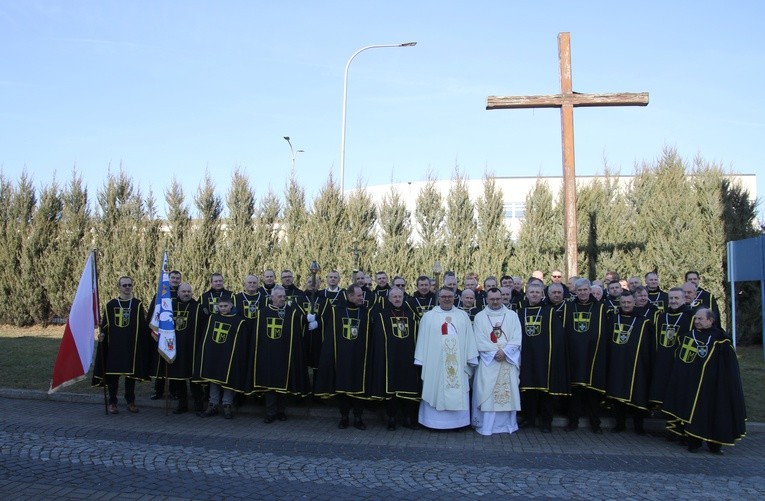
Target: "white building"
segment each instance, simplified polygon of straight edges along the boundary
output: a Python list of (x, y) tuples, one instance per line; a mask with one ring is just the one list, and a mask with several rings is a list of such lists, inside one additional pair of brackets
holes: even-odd
[[(505, 224), (515, 238), (520, 228), (521, 222), (525, 214), (525, 201), (528, 194), (532, 191), (538, 180), (543, 180), (547, 183), (553, 194), (555, 201), (562, 188), (563, 182), (562, 176), (529, 176), (525, 177), (495, 177), (496, 186), (504, 195)], [(377, 206), (381, 204), (385, 196), (393, 190), (398, 192), (406, 203), (408, 211), (413, 215), (415, 210), (416, 200), (421, 190), (427, 185), (427, 181), (419, 181), (369, 186), (366, 189)], [(738, 184), (749, 193), (749, 199), (753, 201), (757, 199), (756, 174), (731, 174), (729, 177), (734, 184)], [(471, 198), (475, 203), (483, 194), (484, 179), (466, 179), (467, 187)], [(454, 181), (449, 179), (435, 181), (435, 186), (445, 200)], [(605, 176), (577, 176), (577, 187), (584, 186), (596, 180), (603, 180)], [(610, 178), (617, 181), (620, 186), (626, 187), (634, 180), (635, 175), (615, 175)], [(413, 217), (411, 222), (416, 231), (416, 224)]]

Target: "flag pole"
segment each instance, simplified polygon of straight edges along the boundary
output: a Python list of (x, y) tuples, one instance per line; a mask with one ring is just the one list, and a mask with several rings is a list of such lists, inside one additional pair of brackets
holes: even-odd
[[(99, 331), (99, 338), (101, 333), (100, 304), (98, 289), (97, 249), (92, 249), (93, 261), (93, 274), (92, 278), (94, 287), (96, 302), (96, 310), (95, 314), (97, 319), (97, 324)], [(98, 344), (99, 356), (101, 363), (102, 378), (103, 398), (104, 398), (105, 414), (109, 414), (108, 406), (107, 385), (105, 369), (105, 361), (102, 341), (99, 339)]]
[[(165, 402), (165, 406), (166, 416), (169, 416), (170, 402), (170, 396), (169, 383), (168, 372), (169, 370), (167, 361), (165, 361), (165, 375), (164, 386)], [(162, 358), (160, 355), (160, 359)]]

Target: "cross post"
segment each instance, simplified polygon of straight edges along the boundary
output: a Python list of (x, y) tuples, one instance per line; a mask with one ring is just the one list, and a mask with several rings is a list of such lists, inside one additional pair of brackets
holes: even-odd
[(562, 31), (558, 36), (561, 94), (552, 95), (514, 96), (488, 96), (486, 110), (528, 108), (561, 108), (562, 155), (564, 190), (564, 231), (566, 270), (568, 277), (578, 275), (578, 258), (577, 237), (575, 165), (574, 144), (573, 107), (618, 106), (646, 106), (649, 100), (647, 92), (634, 93), (583, 94), (572, 92), (570, 33)]

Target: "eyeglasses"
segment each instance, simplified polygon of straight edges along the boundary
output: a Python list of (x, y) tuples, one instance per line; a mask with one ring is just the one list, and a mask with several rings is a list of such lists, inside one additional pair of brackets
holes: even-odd
[(132, 284), (121, 284), (121, 287), (131, 287), (134, 285)]
[(399, 287), (405, 287), (406, 284), (404, 283), (397, 283), (395, 284), (394, 285), (394, 286)]
[(562, 278), (562, 275), (552, 275), (552, 278)]

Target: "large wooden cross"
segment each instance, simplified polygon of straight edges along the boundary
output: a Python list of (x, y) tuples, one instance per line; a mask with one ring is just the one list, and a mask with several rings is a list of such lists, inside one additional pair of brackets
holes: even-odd
[(649, 100), (647, 92), (637, 93), (580, 94), (572, 91), (570, 40), (570, 33), (564, 32), (558, 34), (561, 93), (553, 95), (519, 96), (488, 96), (486, 110), (524, 108), (561, 108), (563, 164), (564, 194), (564, 228), (567, 277), (578, 275), (577, 247), (576, 196), (574, 142), (573, 107), (618, 106), (646, 106)]

